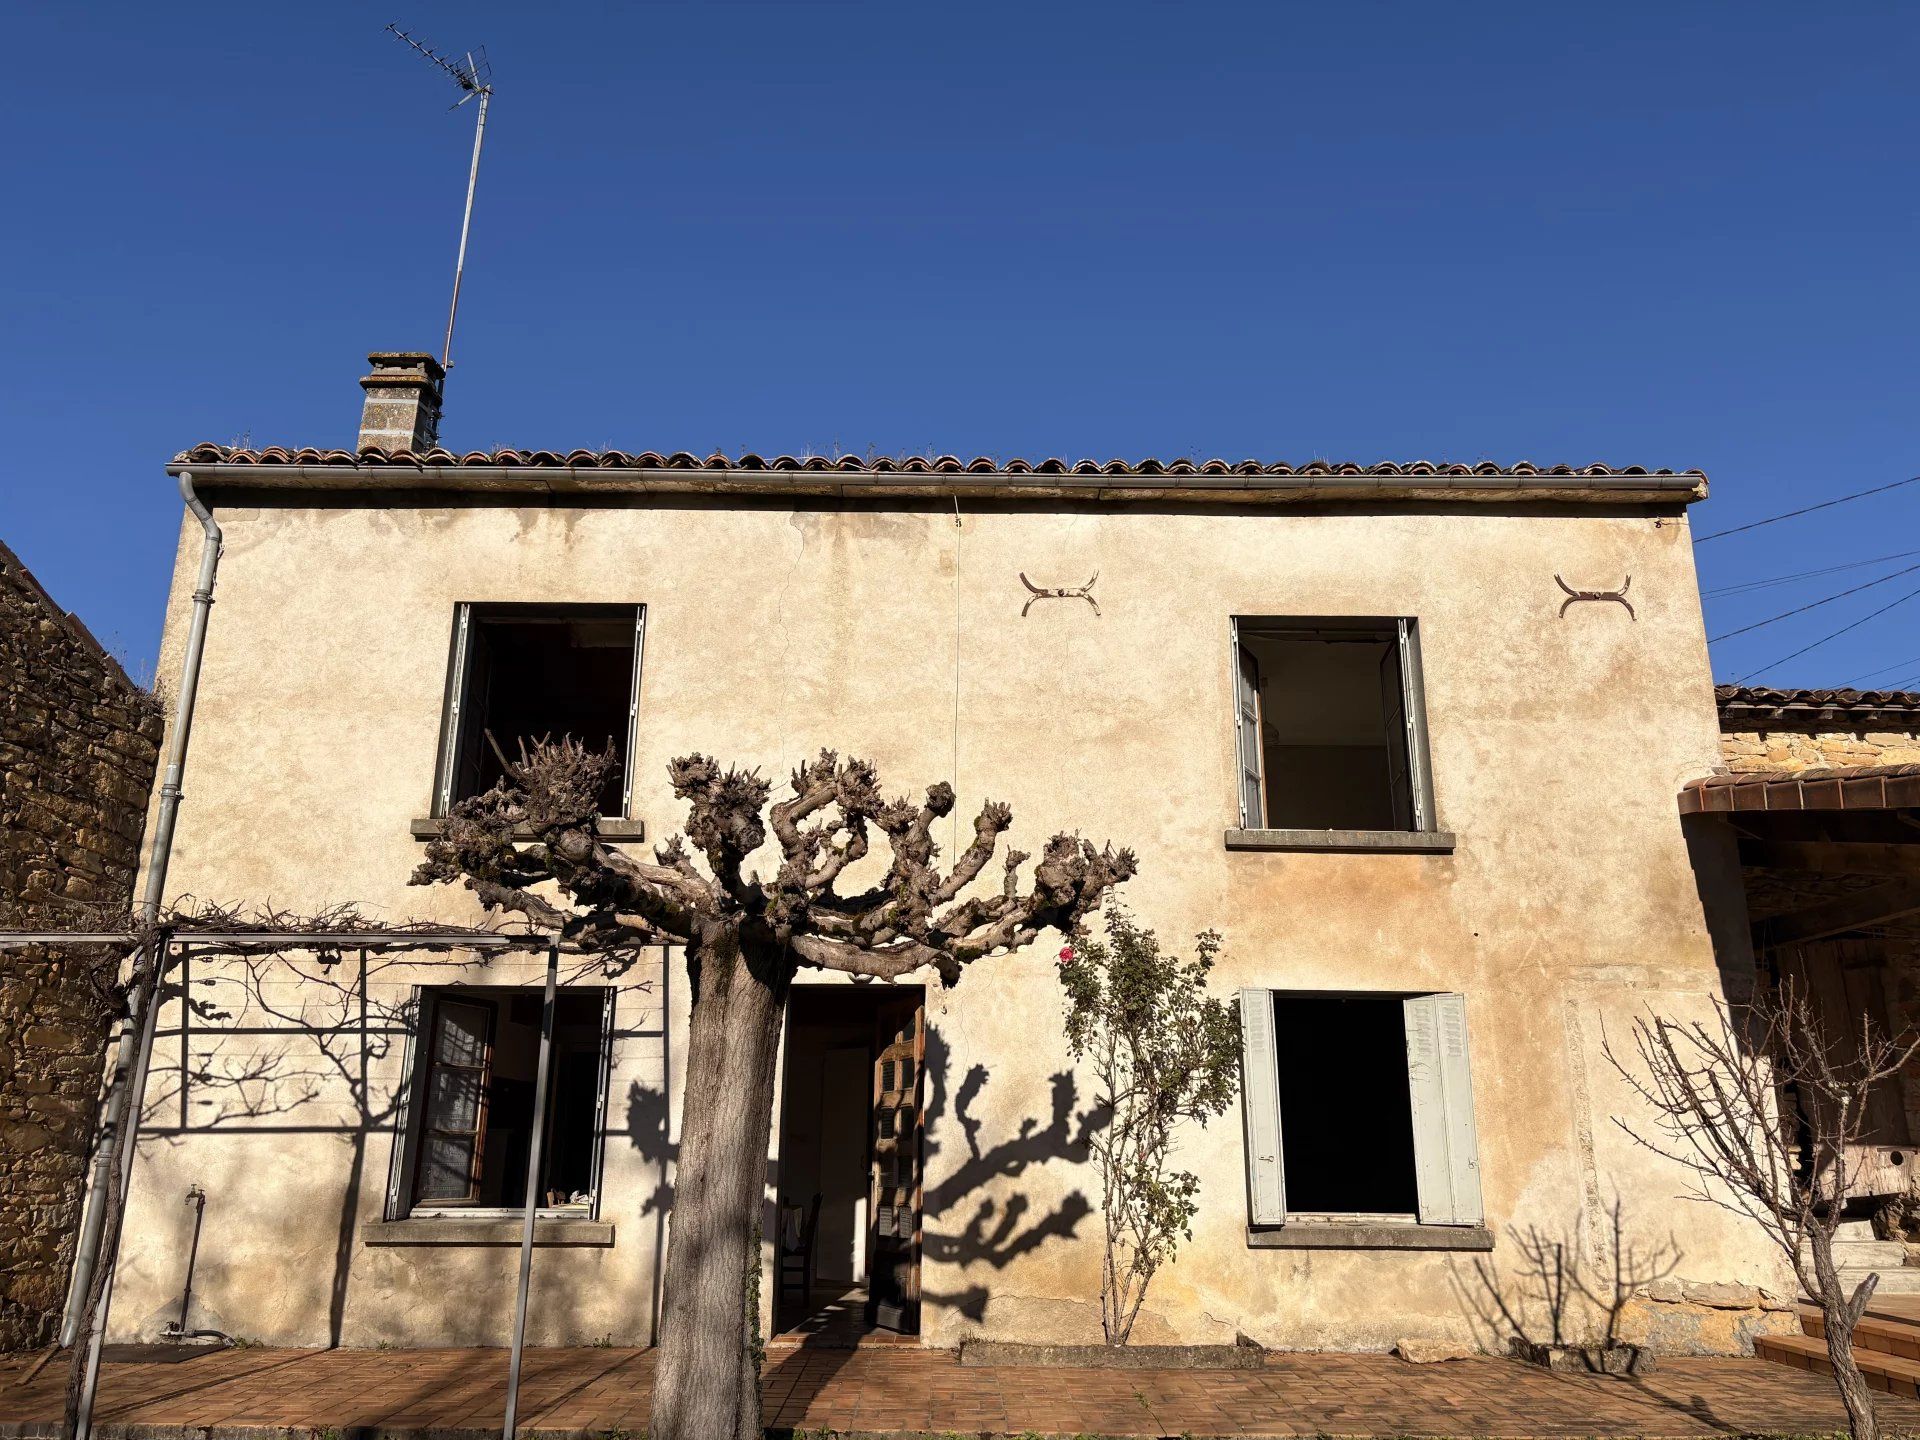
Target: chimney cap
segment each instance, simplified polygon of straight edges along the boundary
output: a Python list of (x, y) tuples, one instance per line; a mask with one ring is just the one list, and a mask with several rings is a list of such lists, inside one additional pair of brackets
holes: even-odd
[(375, 373), (363, 378), (362, 385), (422, 382), (437, 386), (444, 381), (446, 370), (430, 352), (370, 352), (367, 358)]

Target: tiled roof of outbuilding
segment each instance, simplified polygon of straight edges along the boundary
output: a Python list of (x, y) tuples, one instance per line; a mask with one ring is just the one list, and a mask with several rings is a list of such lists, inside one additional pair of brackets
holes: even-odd
[(1860, 721), (1879, 716), (1901, 717), (1909, 724), (1920, 719), (1920, 692), (1907, 690), (1799, 689), (1721, 685), (1714, 689), (1723, 728), (1740, 728), (1743, 723), (1771, 719), (1814, 719), (1828, 717)]
[(1680, 791), (1679, 806), (1682, 814), (1815, 810), (1872, 810), (1920, 806), (1920, 764), (1897, 764), (1881, 766), (1836, 767), (1790, 771), (1717, 773), (1688, 783)]

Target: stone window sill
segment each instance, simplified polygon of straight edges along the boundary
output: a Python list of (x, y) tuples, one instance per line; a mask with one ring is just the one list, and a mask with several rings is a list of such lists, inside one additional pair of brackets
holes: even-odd
[(1486, 1226), (1432, 1225), (1391, 1222), (1302, 1222), (1276, 1227), (1247, 1227), (1247, 1246), (1253, 1249), (1429, 1250), (1490, 1251), (1494, 1243), (1493, 1234)]
[(1455, 835), (1447, 831), (1416, 832), (1361, 830), (1230, 829), (1225, 832), (1226, 848), (1230, 850), (1307, 852), (1449, 854), (1455, 850)]
[[(364, 1222), (360, 1232), (362, 1243), (371, 1246), (518, 1246), (522, 1237), (522, 1217), (491, 1216), (470, 1218), (434, 1216)], [(536, 1217), (533, 1243), (539, 1247), (611, 1247), (614, 1242), (614, 1225), (582, 1217)]]
[[(597, 830), (602, 839), (615, 843), (639, 843), (645, 840), (644, 822), (638, 819), (603, 818), (598, 821)], [(441, 817), (423, 817), (410, 820), (410, 833), (415, 840), (425, 842), (436, 838), (442, 833), (445, 822)]]

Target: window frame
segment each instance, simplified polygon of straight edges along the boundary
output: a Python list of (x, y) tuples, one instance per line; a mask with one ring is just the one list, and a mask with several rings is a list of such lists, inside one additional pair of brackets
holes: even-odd
[(545, 620), (612, 619), (631, 614), (633, 622), (633, 657), (629, 686), (625, 753), (623, 757), (620, 814), (602, 817), (611, 820), (633, 819), (633, 758), (637, 747), (638, 709), (642, 679), (647, 606), (644, 602), (583, 602), (577, 603), (464, 601), (456, 603), (451, 631), (429, 814), (435, 820), (445, 819), (453, 804), (452, 789), (462, 758), (462, 732), (469, 700), (466, 692), (477, 626), (491, 619)]
[[(1449, 1233), (1459, 1238), (1459, 1248), (1483, 1248), (1486, 1236), (1465, 996), (1459, 992), (1379, 990), (1311, 990), (1248, 986), (1238, 991), (1242, 1033), (1242, 1104), (1249, 1244), (1305, 1248), (1346, 1243), (1379, 1248), (1443, 1248)], [(1278, 1082), (1274, 1006), (1276, 998), (1338, 998), (1348, 996), (1401, 999), (1407, 1032), (1407, 1078), (1411, 1100), (1418, 1209), (1414, 1215), (1368, 1212), (1337, 1215), (1287, 1210), (1284, 1174), (1284, 1116)], [(1432, 1041), (1425, 1055), (1416, 1053), (1416, 1026)]]
[[(1239, 826), (1228, 831), (1229, 849), (1291, 849), (1451, 851), (1454, 838), (1438, 825), (1427, 724), (1419, 620), (1414, 616), (1301, 616), (1233, 614), (1229, 618), (1229, 666), (1233, 731), (1231, 738)], [(1411, 828), (1363, 830), (1268, 828), (1266, 778), (1258, 732), (1248, 737), (1247, 683), (1243, 657), (1252, 656), (1242, 643), (1243, 626), (1247, 632), (1293, 632), (1305, 637), (1316, 631), (1334, 634), (1373, 633), (1396, 647), (1401, 690), (1401, 752), (1405, 759), (1412, 820)], [(1256, 775), (1259, 814), (1251, 810), (1249, 778)], [(1251, 720), (1257, 726), (1261, 708), (1256, 681)], [(1260, 769), (1248, 770), (1249, 753)]]
[[(441, 997), (478, 997), (496, 1005), (512, 991), (539, 995), (539, 986), (485, 985), (412, 986), (403, 1013), (405, 1026), (401, 1078), (394, 1092), (392, 1143), (384, 1221), (485, 1220), (522, 1216), (525, 1206), (493, 1206), (416, 1200), (419, 1165), (425, 1136), (433, 1046), (428, 1028)], [(608, 1104), (612, 1078), (618, 986), (562, 985), (558, 994), (597, 994), (601, 997), (596, 1089), (592, 1130), (589, 1202), (585, 1207), (536, 1205), (535, 1214), (544, 1219), (599, 1221), (602, 1212)], [(548, 1103), (552, 1106), (556, 1097), (550, 1085)], [(484, 1129), (478, 1144), (486, 1144)]]

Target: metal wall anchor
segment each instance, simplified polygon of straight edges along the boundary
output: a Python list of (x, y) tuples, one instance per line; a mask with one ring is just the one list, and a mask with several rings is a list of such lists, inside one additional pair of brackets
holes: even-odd
[(1023, 606), (1021, 613), (1023, 619), (1037, 600), (1047, 598), (1084, 599), (1091, 605), (1097, 617), (1101, 615), (1100, 607), (1090, 592), (1100, 573), (1096, 571), (1083, 586), (1070, 588), (1043, 588), (1034, 585), (1022, 571), (1018, 576), (1031, 595)]
[(1589, 601), (1610, 601), (1619, 603), (1626, 609), (1630, 618), (1637, 623), (1637, 616), (1632, 605), (1625, 597), (1631, 583), (1630, 573), (1618, 590), (1607, 591), (1574, 589), (1568, 585), (1557, 572), (1553, 578), (1568, 598), (1563, 601), (1558, 616), (1563, 619), (1567, 609), (1576, 602)]

